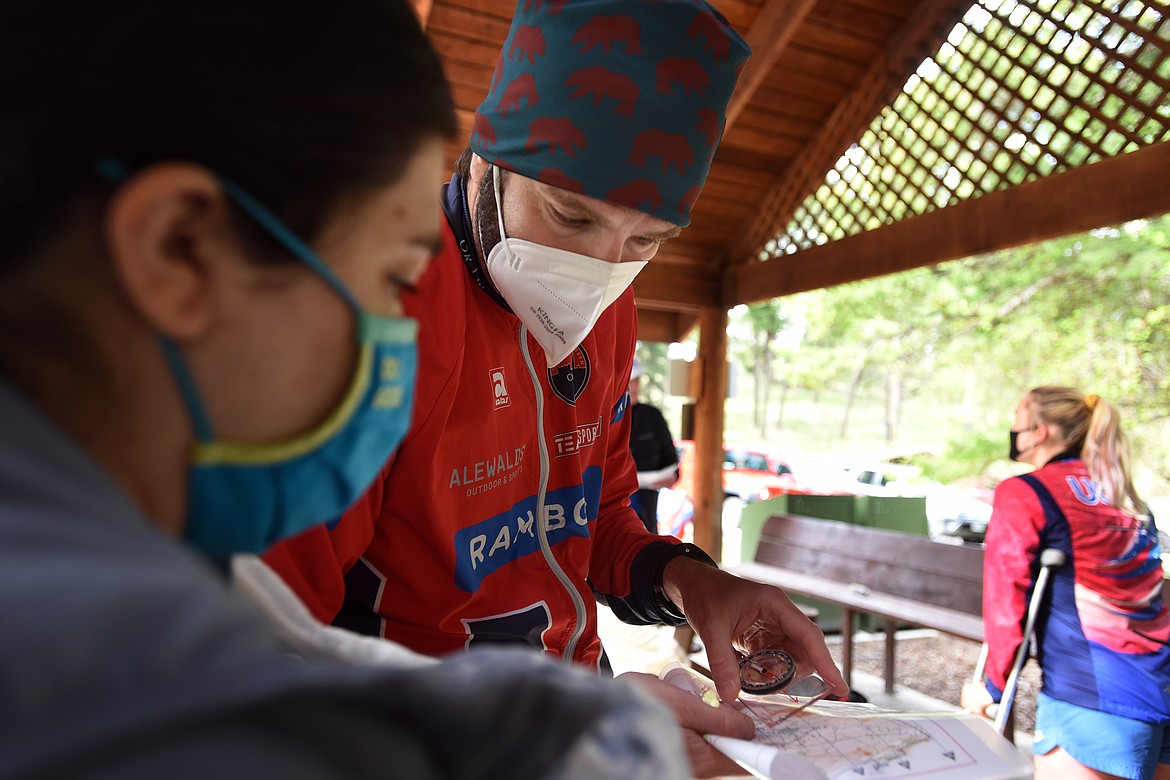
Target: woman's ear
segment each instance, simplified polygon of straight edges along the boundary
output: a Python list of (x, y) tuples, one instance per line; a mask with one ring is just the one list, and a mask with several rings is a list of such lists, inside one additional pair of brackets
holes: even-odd
[(196, 338), (209, 328), (215, 308), (213, 290), (225, 253), (240, 251), (231, 222), (229, 200), (212, 173), (196, 165), (165, 162), (137, 173), (120, 186), (111, 198), (102, 224), (114, 275), (131, 303), (157, 333), (180, 340)]
[(1050, 436), (1052, 430), (1048, 424), (1037, 422), (1035, 427), (1032, 432), (1034, 439), (1034, 446), (1039, 446), (1049, 442)]

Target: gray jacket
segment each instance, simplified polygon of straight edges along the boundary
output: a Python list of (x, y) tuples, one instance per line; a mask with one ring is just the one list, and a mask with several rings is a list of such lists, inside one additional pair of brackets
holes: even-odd
[(679, 733), (668, 714), (631, 687), (561, 667), (525, 651), (481, 651), (420, 668), (378, 669), (295, 653), (253, 608), (232, 593), (221, 573), (148, 522), (106, 473), (10, 388), (0, 382), (0, 748), (0, 778), (432, 778), (667, 778), (687, 775)]

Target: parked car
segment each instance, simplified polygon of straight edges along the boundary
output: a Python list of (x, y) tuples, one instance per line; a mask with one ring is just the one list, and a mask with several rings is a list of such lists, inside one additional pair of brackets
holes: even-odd
[[(787, 493), (807, 492), (798, 485), (788, 464), (772, 455), (758, 451), (725, 445), (723, 450), (722, 483), (725, 497), (734, 497), (748, 503)], [(689, 496), (693, 494), (694, 452), (694, 442), (689, 440), (676, 441), (676, 449), (679, 455), (679, 478), (671, 488)]]
[(917, 481), (920, 475), (920, 469), (910, 466), (882, 461), (844, 467), (846, 482), (844, 486), (849, 492), (875, 496), (925, 496), (925, 490)]
[[(725, 512), (735, 512), (745, 504), (785, 494), (810, 492), (807, 488), (798, 483), (789, 464), (771, 454), (748, 448), (725, 445), (723, 453), (722, 476)], [(658, 511), (659, 528), (661, 533), (674, 535), (684, 539), (690, 539), (693, 511), (694, 442), (690, 440), (678, 440), (675, 445), (679, 456), (679, 478), (673, 486), (660, 492)]]
[(992, 513), (992, 494), (990, 490), (949, 488), (944, 487), (929, 491), (926, 495), (926, 512), (932, 535), (940, 534), (967, 542), (983, 543)]

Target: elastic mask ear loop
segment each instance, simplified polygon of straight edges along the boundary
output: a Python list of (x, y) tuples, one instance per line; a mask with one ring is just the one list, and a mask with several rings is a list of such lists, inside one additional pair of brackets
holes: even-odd
[(197, 438), (200, 442), (207, 443), (214, 440), (214, 433), (208, 416), (194, 385), (194, 382), (181, 355), (177, 344), (169, 338), (160, 335), (156, 337), (164, 357), (184, 399)]
[[(214, 438), (214, 433), (209, 418), (198, 394), (193, 380), (177, 345), (174, 341), (164, 335), (155, 335), (166, 362), (177, 384), (186, 406), (197, 438), (202, 442), (211, 442)], [(130, 177), (131, 172), (125, 164), (114, 158), (103, 157), (94, 161), (94, 169), (101, 178), (112, 184), (120, 184)]]
[(315, 272), (338, 294), (358, 317), (360, 323), (362, 308), (349, 290), (307, 244), (246, 190), (226, 177), (219, 177), (219, 181), (230, 198), (288, 251), (311, 268)]
[(504, 224), (502, 214), (502, 203), (500, 191), (500, 171), (497, 166), (492, 165), (493, 186), (497, 211), (497, 217), (501, 243), (506, 242), (507, 238), (505, 232)]

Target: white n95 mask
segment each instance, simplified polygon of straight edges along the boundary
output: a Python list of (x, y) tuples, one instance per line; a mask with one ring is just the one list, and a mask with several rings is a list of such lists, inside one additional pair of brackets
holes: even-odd
[(630, 285), (647, 263), (643, 261), (612, 263), (585, 255), (506, 236), (503, 222), (500, 192), (500, 172), (492, 166), (494, 189), (501, 240), (489, 252), (486, 263), (491, 279), (497, 290), (544, 350), (548, 368), (554, 367), (563, 361), (589, 334), (600, 316)]

